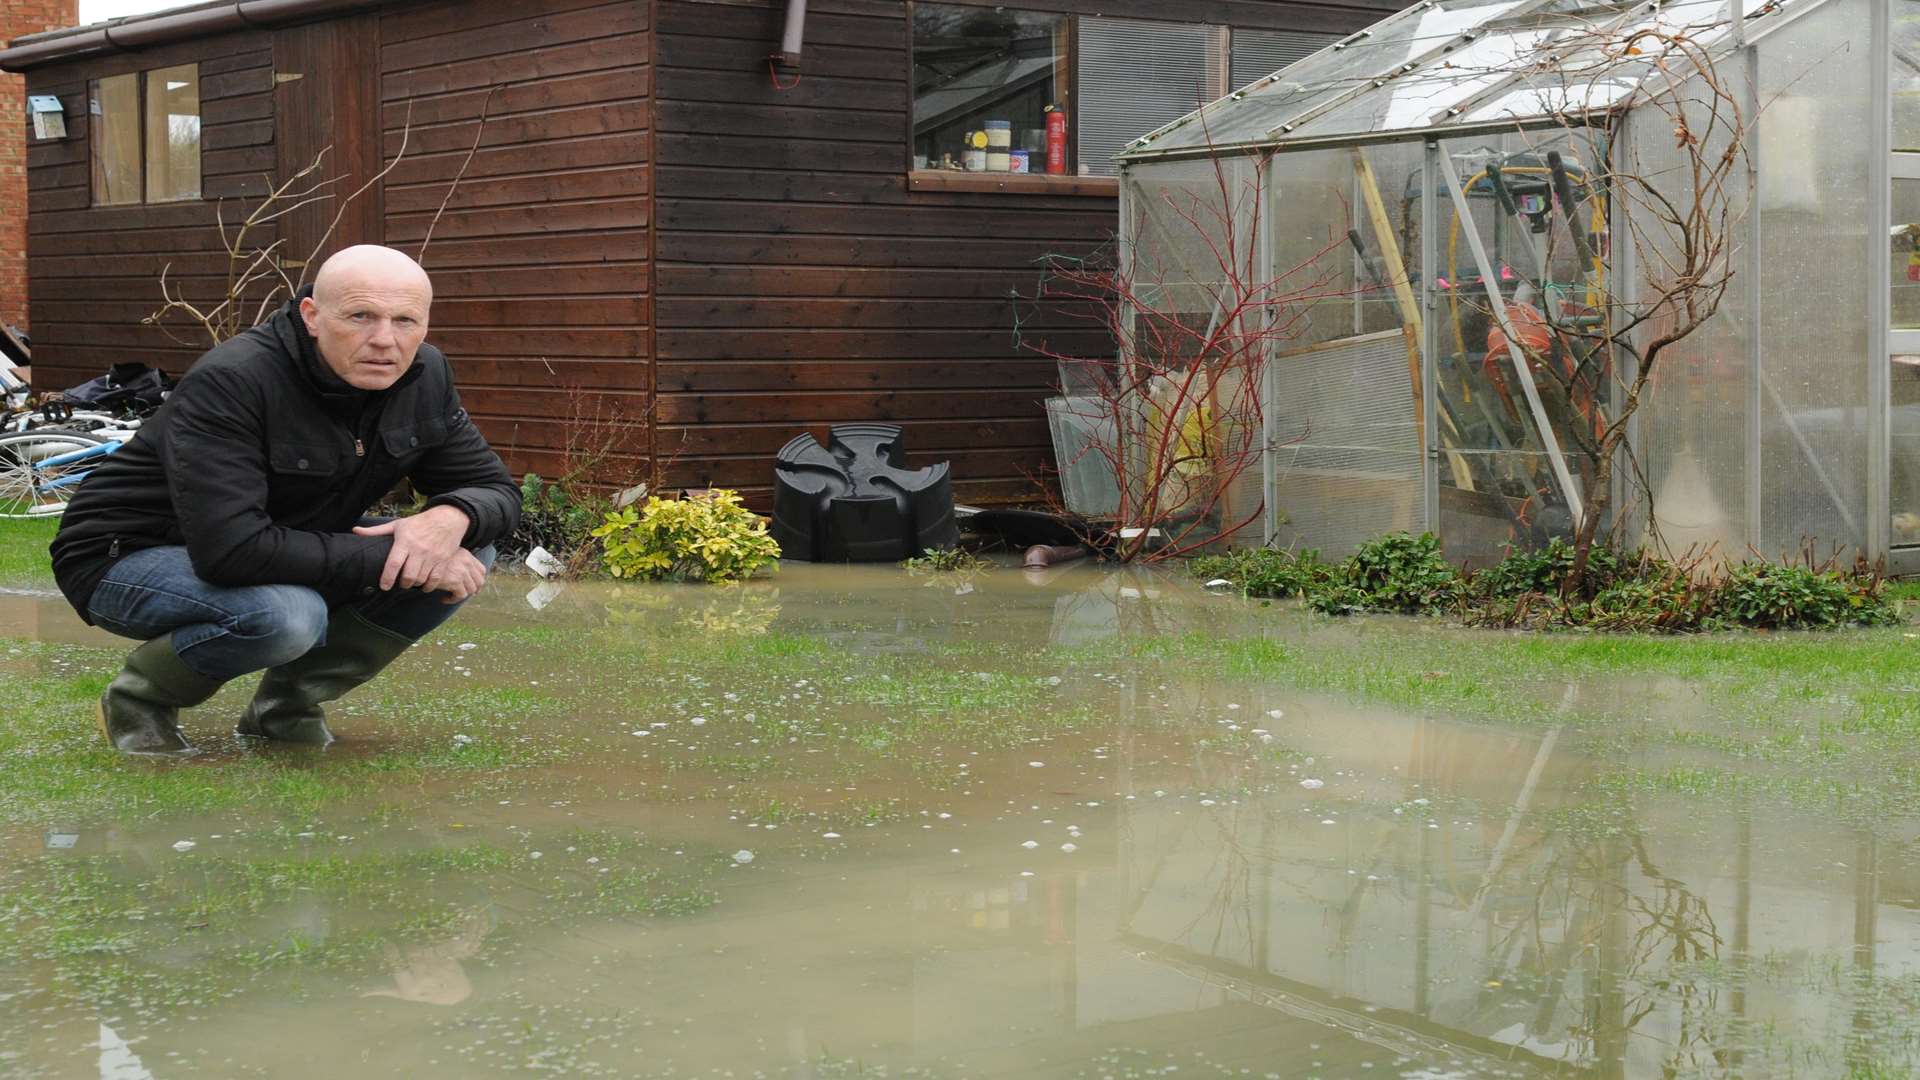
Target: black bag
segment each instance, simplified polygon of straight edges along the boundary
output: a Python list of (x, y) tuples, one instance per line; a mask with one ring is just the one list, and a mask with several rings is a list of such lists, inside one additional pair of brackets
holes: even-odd
[(173, 381), (162, 372), (139, 362), (113, 364), (108, 374), (94, 379), (65, 391), (63, 398), (68, 404), (106, 411), (131, 413), (141, 416), (149, 415), (158, 409), (173, 386)]

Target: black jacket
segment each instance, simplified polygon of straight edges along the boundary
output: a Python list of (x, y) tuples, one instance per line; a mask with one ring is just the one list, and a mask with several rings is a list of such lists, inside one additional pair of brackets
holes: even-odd
[(148, 546), (185, 545), (197, 576), (214, 585), (291, 584), (313, 587), (334, 605), (377, 586), (392, 540), (354, 536), (350, 531), (369, 508), (404, 477), (429, 498), (428, 505), (452, 504), (472, 521), (463, 543), (471, 550), (505, 538), (517, 525), (521, 499), (510, 475), (461, 407), (445, 357), (425, 343), (399, 381), (384, 392), (352, 389), (326, 366), (300, 316), (296, 299), (262, 324), (205, 353), (136, 436), (92, 471), (73, 496), (51, 548), (57, 584), (84, 620), (95, 588), (117, 558)]

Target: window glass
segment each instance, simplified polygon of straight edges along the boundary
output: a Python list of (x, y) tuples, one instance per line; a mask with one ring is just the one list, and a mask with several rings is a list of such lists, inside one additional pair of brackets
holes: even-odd
[(1897, 0), (1892, 4), (1890, 81), (1892, 108), (1892, 148), (1897, 151), (1920, 151), (1920, 0)]
[(93, 201), (94, 205), (117, 205), (141, 202), (141, 144), (138, 76), (129, 74), (97, 80), (91, 85), (89, 111)]
[(1109, 176), (1118, 174), (1118, 165), (1111, 159), (1133, 140), (1192, 112), (1226, 93), (1225, 29), (1201, 25), (1083, 17), (1080, 21), (1076, 64), (1080, 94), (1076, 140), (1081, 173)]
[(200, 197), (200, 100), (197, 64), (146, 71), (145, 102), (146, 199), (151, 202), (193, 199)]
[(1029, 172), (1046, 172), (1046, 111), (1049, 106), (1065, 109), (1069, 83), (1066, 64), (1070, 19), (1062, 15), (933, 3), (914, 5), (914, 167), (1004, 171), (1013, 168), (1012, 152), (1025, 151)]

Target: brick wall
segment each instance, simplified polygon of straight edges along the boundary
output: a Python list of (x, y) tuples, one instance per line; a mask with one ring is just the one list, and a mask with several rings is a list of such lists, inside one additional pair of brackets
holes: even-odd
[[(32, 129), (26, 111), (25, 81), (21, 75), (0, 72), (0, 322), (27, 327), (27, 286), (26, 245), (27, 212), (26, 150)], [(28, 34), (76, 25), (78, 0), (0, 0), (0, 41), (9, 41)]]

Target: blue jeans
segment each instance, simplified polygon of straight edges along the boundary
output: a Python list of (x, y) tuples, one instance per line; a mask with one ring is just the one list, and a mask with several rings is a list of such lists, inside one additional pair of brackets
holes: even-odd
[[(88, 614), (95, 624), (118, 635), (144, 641), (170, 634), (175, 651), (191, 669), (209, 678), (224, 680), (290, 662), (325, 642), (330, 612), (326, 601), (314, 589), (295, 585), (215, 586), (196, 576), (184, 546), (162, 546), (135, 551), (116, 562), (90, 599)], [(443, 594), (397, 587), (348, 604), (371, 623), (408, 639), (419, 639), (449, 619), (462, 604), (443, 602)], [(496, 554), (489, 546), (472, 554), (490, 570)]]

